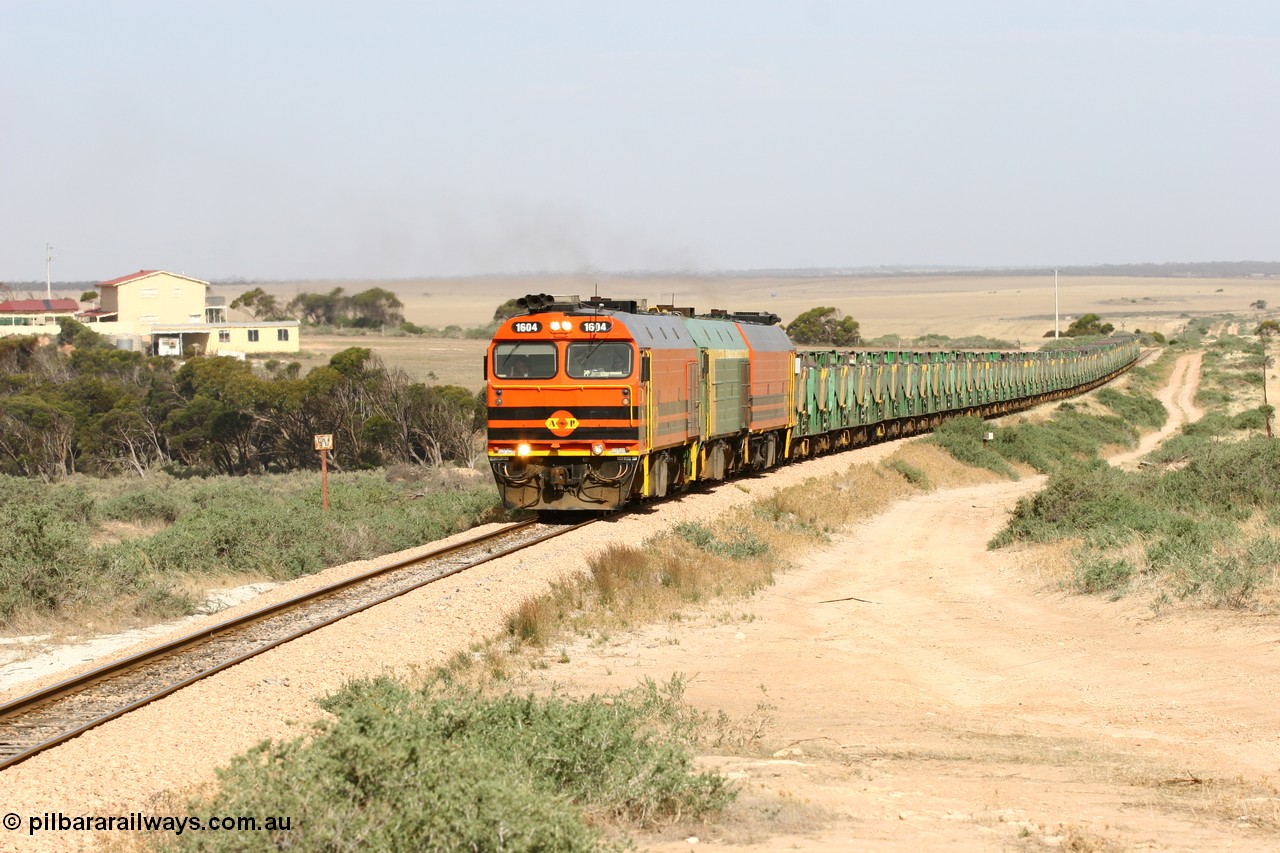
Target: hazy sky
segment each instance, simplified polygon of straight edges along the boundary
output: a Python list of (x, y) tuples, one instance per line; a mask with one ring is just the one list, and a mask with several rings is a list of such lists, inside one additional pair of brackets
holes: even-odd
[(245, 2), (0, 0), (0, 280), (43, 280), (45, 242), (55, 246), (54, 279), (101, 280), (143, 268), (164, 268), (203, 278), (405, 277), (493, 272), (859, 266), (882, 264), (1029, 265), (1280, 258), (1280, 3), (1170, 0), (670, 2)]

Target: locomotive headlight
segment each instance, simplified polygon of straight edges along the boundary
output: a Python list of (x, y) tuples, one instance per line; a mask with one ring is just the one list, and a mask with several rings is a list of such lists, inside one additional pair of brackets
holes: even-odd
[(531, 451), (531, 446), (526, 442), (522, 442), (517, 445), (516, 454), (521, 458), (525, 458), (529, 456)]
[(591, 448), (592, 454), (598, 456), (604, 453), (605, 447), (604, 442), (597, 441), (592, 443)]
[(560, 321), (551, 321), (550, 325), (551, 331), (560, 331), (561, 327)]

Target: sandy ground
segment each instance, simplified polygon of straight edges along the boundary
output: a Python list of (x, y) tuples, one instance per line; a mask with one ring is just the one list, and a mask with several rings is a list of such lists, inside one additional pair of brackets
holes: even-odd
[[(1032, 494), (1044, 482), (1038, 477), (924, 494), (856, 527), (742, 606), (713, 608), (696, 619), (655, 627), (602, 649), (583, 644), (566, 649), (573, 665), (553, 667), (547, 678), (583, 693), (628, 688), (647, 676), (661, 682), (680, 672), (693, 681), (685, 696), (700, 708), (725, 710), (742, 720), (768, 719), (757, 755), (709, 756), (705, 762), (738, 780), (743, 792), (740, 814), (716, 827), (680, 827), (647, 841), (654, 850), (702, 848), (734, 850), (1040, 850), (1280, 850), (1280, 709), (1280, 627), (1275, 619), (1206, 612), (1161, 619), (1135, 603), (1065, 594), (1040, 570), (1042, 549), (985, 550), (1019, 496)], [(1163, 397), (1170, 406), (1172, 432), (1188, 415), (1200, 358), (1182, 358)]]

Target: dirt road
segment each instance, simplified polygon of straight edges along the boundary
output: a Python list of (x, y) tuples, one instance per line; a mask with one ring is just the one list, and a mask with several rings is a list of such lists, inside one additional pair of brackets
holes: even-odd
[[(713, 828), (683, 827), (644, 842), (659, 850), (702, 848), (744, 850), (969, 850), (1280, 849), (1280, 704), (1280, 626), (1274, 618), (1199, 612), (1160, 617), (1137, 603), (1066, 594), (1056, 584), (1062, 555), (1049, 548), (985, 550), (1017, 499), (1042, 485), (1036, 478), (924, 494), (860, 525), (747, 602), (653, 629), (602, 649), (584, 645), (566, 650), (573, 665), (552, 668), (545, 677), (581, 690), (625, 689), (646, 676), (662, 681), (679, 672), (693, 679), (685, 695), (698, 707), (724, 710), (746, 723), (765, 721), (755, 757), (708, 756), (707, 762), (739, 780), (744, 794), (731, 819)], [(1181, 359), (1164, 394), (1171, 413), (1169, 431), (1198, 414), (1191, 403), (1200, 358)]]

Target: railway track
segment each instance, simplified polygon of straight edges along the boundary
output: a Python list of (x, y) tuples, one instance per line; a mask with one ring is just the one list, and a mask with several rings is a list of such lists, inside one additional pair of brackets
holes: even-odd
[(418, 588), (587, 525), (591, 520), (571, 525), (527, 521), (308, 592), (111, 663), (0, 705), (0, 770), (10, 766), (222, 670), (310, 632)]

